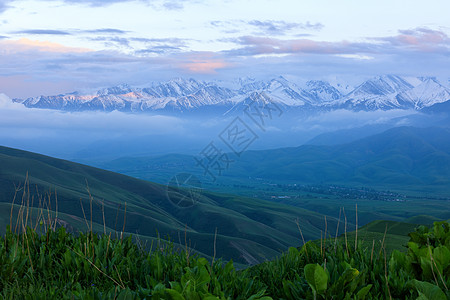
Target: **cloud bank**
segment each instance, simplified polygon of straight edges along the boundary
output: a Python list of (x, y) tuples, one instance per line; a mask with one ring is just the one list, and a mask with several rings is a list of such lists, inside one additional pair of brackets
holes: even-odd
[[(347, 15), (356, 14), (331, 0), (319, 11), (315, 4), (284, 0), (277, 4), (264, 0), (251, 0), (241, 4), (236, 1), (172, 0), (10, 0), (0, 2), (0, 12), (4, 18), (0, 32), (0, 91), (14, 97), (24, 98), (43, 94), (48, 95), (88, 88), (99, 88), (125, 83), (137, 85), (179, 77), (191, 77), (210, 80), (249, 76), (263, 79), (279, 75), (288, 75), (311, 79), (322, 79), (330, 76), (365, 77), (389, 73), (414, 76), (448, 76), (450, 49), (450, 40), (447, 27), (432, 23), (418, 23), (417, 27), (395, 28), (381, 31), (382, 35), (373, 35), (374, 30), (363, 31), (358, 27), (363, 20), (346, 19)], [(363, 16), (368, 14), (368, 8), (355, 3), (352, 7)], [(368, 20), (367, 27), (375, 26), (376, 22)], [(347, 20), (350, 33), (344, 34)], [(292, 18), (292, 11), (298, 12), (298, 17)], [(441, 22), (442, 12), (435, 17)], [(391, 11), (396, 12), (402, 8), (394, 7)], [(72, 23), (65, 21), (75, 16)], [(273, 14), (275, 6), (279, 14)], [(86, 22), (77, 21), (86, 18)]]
[[(76, 90), (83, 87), (100, 87), (125, 83), (141, 85), (152, 81), (163, 80), (181, 76), (213, 76), (209, 79), (217, 79), (244, 76), (271, 76), (277, 74), (302, 76), (311, 79), (332, 75), (351, 76), (370, 76), (389, 73), (416, 76), (428, 75), (448, 77), (448, 58), (450, 54), (450, 39), (444, 32), (423, 28), (409, 30), (401, 30), (396, 36), (368, 38), (364, 41), (356, 42), (341, 41), (335, 42), (317, 41), (305, 38), (295, 39), (285, 39), (256, 36), (245, 36), (226, 40), (234, 45), (230, 50), (218, 51), (188, 51), (188, 40), (177, 38), (140, 38), (115, 35), (115, 30), (105, 29), (105, 34), (91, 39), (108, 45), (113, 45), (116, 50), (100, 51), (84, 48), (70, 47), (48, 41), (23, 38), (17, 40), (5, 39), (0, 40), (0, 91), (16, 97), (29, 97), (44, 92), (48, 95)], [(39, 83), (49, 88), (46, 92), (35, 88)], [(51, 86), (68, 87), (64, 90), (54, 90)], [(19, 86), (28, 86), (28, 89), (18, 89)]]
[[(72, 113), (53, 110), (27, 108), (17, 103), (13, 103), (5, 94), (0, 94), (0, 145), (13, 147), (68, 159), (83, 158), (111, 159), (131, 155), (153, 155), (171, 152), (197, 154), (212, 141), (220, 142), (218, 135), (233, 121), (234, 117), (214, 116), (192, 117), (186, 116), (182, 118), (155, 114), (130, 114), (116, 111), (110, 112), (76, 112)], [(322, 133), (343, 129), (382, 125), (387, 127), (415, 125), (413, 116), (418, 112), (400, 110), (361, 112), (343, 110), (303, 115), (286, 111), (280, 118), (272, 120), (265, 132), (260, 132), (256, 125), (249, 124), (259, 136), (250, 149), (262, 149), (299, 146), (314, 137)]]

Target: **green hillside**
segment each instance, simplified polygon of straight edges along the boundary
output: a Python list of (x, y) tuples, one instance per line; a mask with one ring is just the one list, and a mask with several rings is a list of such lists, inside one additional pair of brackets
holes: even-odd
[[(409, 238), (408, 234), (416, 229), (420, 225), (416, 224), (403, 222), (388, 221), (378, 220), (379, 221), (374, 221), (358, 229), (358, 234), (354, 231), (347, 233), (347, 243), (353, 246), (355, 243), (356, 235), (358, 240), (364, 247), (368, 248), (375, 247), (378, 251), (383, 245), (388, 254), (394, 250), (405, 251)], [(341, 235), (339, 238), (340, 242), (345, 242), (345, 235)]]
[(248, 176), (293, 181), (300, 183), (330, 183), (350, 185), (362, 185), (375, 187), (404, 189), (406, 187), (419, 192), (431, 190), (436, 193), (445, 193), (449, 191), (450, 181), (450, 130), (441, 128), (425, 128), (400, 127), (346, 144), (335, 146), (315, 146), (307, 145), (296, 148), (290, 148), (274, 150), (246, 152), (229, 173), (234, 174), (242, 174), (246, 172)]
[[(20, 205), (29, 202), (35, 207), (41, 206), (48, 207), (53, 211), (57, 209), (61, 220), (71, 228), (86, 230), (85, 217), (90, 222), (91, 200), (92, 199), (92, 220), (97, 231), (103, 231), (104, 225), (108, 230), (121, 232), (123, 224), (126, 203), (125, 231), (147, 241), (158, 236), (165, 238), (169, 237), (176, 243), (185, 244), (185, 239), (197, 251), (213, 257), (213, 242), (217, 228), (216, 246), (216, 256), (231, 259), (243, 264), (254, 264), (272, 258), (290, 246), (300, 245), (300, 236), (295, 222), (298, 218), (306, 240), (319, 238), (324, 226), (324, 219), (322, 215), (308, 210), (283, 204), (249, 198), (206, 192), (201, 193), (192, 207), (182, 207), (173, 205), (187, 195), (185, 190), (171, 189), (169, 202), (166, 186), (145, 181), (103, 170), (49, 157), (0, 146), (0, 228), (4, 229), (10, 222), (10, 203), (13, 201), (16, 187), (22, 186), (16, 197), (14, 215), (18, 212)], [(29, 182), (24, 199), (23, 188), (27, 173)], [(336, 226), (336, 218), (328, 217), (328, 226)], [(84, 215), (80, 202), (85, 210)], [(104, 219), (102, 212), (104, 206)]]
[(175, 174), (182, 172), (194, 174), (203, 181), (203, 186), (209, 190), (231, 193), (291, 205), (338, 218), (341, 207), (345, 207), (352, 223), (355, 215), (355, 205), (358, 204), (361, 225), (377, 220), (403, 221), (416, 216), (426, 214), (433, 219), (450, 219), (450, 130), (443, 128), (423, 128), (399, 127), (346, 144), (330, 146), (304, 145), (299, 147), (260, 151), (246, 151), (239, 158), (229, 155), (235, 161), (214, 183), (207, 177), (192, 156), (172, 154), (159, 157), (130, 157), (118, 159), (101, 165), (101, 167), (138, 178), (165, 183)]
[[(316, 184), (337, 184), (349, 186), (365, 186), (380, 189), (391, 189), (416, 193), (446, 196), (450, 193), (450, 128), (425, 128), (399, 127), (345, 144), (329, 146), (305, 145), (299, 147), (245, 152), (238, 158), (229, 153), (229, 157), (236, 161), (218, 178), (218, 183), (248, 183), (256, 180), (270, 180), (279, 183)], [(155, 180), (163, 182), (180, 171), (186, 171), (200, 176), (203, 172), (192, 157), (172, 154), (158, 157), (121, 158), (101, 165), (101, 167), (136, 177)]]

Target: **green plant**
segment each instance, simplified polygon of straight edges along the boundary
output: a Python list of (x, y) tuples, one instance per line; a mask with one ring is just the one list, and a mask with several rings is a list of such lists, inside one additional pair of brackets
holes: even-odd
[(26, 212), (22, 212), (16, 228), (16, 232), (9, 226), (0, 241), (0, 298), (37, 299), (246, 299), (256, 300), (285, 299), (441, 299), (450, 298), (448, 287), (450, 283), (450, 227), (448, 222), (435, 222), (432, 228), (420, 227), (411, 234), (406, 253), (394, 251), (388, 256), (383, 242), (379, 252), (359, 241), (355, 247), (348, 247), (344, 239), (327, 239), (320, 243), (309, 241), (300, 248), (291, 248), (279, 258), (242, 270), (237, 270), (232, 261), (225, 263), (220, 259), (211, 261), (192, 253), (187, 249), (162, 240), (146, 249), (133, 241), (131, 236), (114, 238), (110, 233), (96, 234), (92, 232), (68, 233), (65, 228), (56, 226), (56, 220), (36, 223), (42, 224), (35, 229), (26, 225)]

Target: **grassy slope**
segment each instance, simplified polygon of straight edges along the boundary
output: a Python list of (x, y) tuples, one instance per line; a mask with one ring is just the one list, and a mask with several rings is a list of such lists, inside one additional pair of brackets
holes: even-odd
[[(249, 177), (270, 179), (280, 182), (293, 182), (303, 184), (339, 184), (353, 186), (367, 186), (384, 189), (390, 189), (421, 193), (431, 193), (446, 196), (450, 190), (450, 130), (442, 128), (425, 128), (399, 127), (385, 132), (342, 145), (324, 146), (306, 145), (294, 148), (286, 148), (271, 150), (244, 152), (219, 179), (219, 182), (233, 183), (248, 182)], [(162, 182), (166, 181), (174, 174), (181, 171), (186, 171), (200, 176), (203, 170), (196, 166), (193, 158), (185, 155), (172, 155), (158, 157), (122, 158), (102, 165), (102, 167), (136, 177), (155, 180)]]
[[(450, 130), (437, 128), (424, 129), (405, 127), (391, 129), (382, 133), (347, 144), (335, 146), (305, 146), (283, 149), (253, 152), (246, 153), (232, 171), (239, 173), (249, 169), (248, 175), (256, 177), (291, 180), (303, 183), (329, 183), (362, 185), (386, 188), (395, 188), (417, 190), (422, 192), (428, 188), (436, 193), (449, 191), (450, 175)], [(255, 162), (261, 162), (251, 169)]]
[[(232, 164), (230, 169), (225, 171), (216, 183), (210, 183), (202, 177), (202, 168), (195, 166), (195, 161), (191, 156), (171, 154), (160, 157), (121, 158), (101, 166), (102, 167), (139, 178), (161, 182), (167, 182), (171, 176), (179, 172), (189, 172), (201, 178), (205, 187), (210, 190), (223, 191), (279, 202), (328, 215), (337, 218), (341, 207), (345, 207), (350, 220), (354, 220), (354, 206), (358, 203), (360, 222), (363, 225), (378, 219), (400, 221), (425, 213), (436, 219), (450, 219), (449, 200), (443, 200), (438, 198), (448, 198), (450, 194), (450, 130), (440, 128), (424, 128), (400, 127), (369, 137), (343, 145), (327, 146), (319, 146), (307, 145), (295, 148), (289, 148), (261, 151), (250, 151), (246, 152)], [(386, 201), (336, 196), (273, 186), (274, 183), (291, 184), (316, 184), (326, 186), (330, 184), (359, 188), (363, 186), (374, 188), (379, 191), (396, 191), (406, 196), (405, 202)], [(288, 195), (287, 199), (273, 199), (273, 195), (278, 196)]]
[[(290, 246), (300, 244), (299, 234), (294, 221), (298, 217), (306, 239), (317, 239), (323, 226), (323, 217), (319, 214), (300, 208), (248, 198), (212, 193), (204, 193), (195, 206), (188, 208), (179, 208), (173, 205), (167, 199), (165, 186), (102, 170), (62, 160), (0, 146), (0, 203), (4, 203), (0, 212), (0, 228), (9, 223), (9, 206), (14, 196), (14, 187), (23, 183), (28, 172), (31, 198), (37, 207), (40, 195), (45, 197), (47, 192), (57, 193), (59, 217), (63, 218), (76, 229), (80, 227), (85, 231), (84, 219), (80, 203), (80, 198), (89, 221), (90, 217), (89, 196), (86, 187), (86, 182), (94, 199), (92, 219), (99, 230), (103, 229), (103, 219), (100, 201), (104, 201), (104, 207), (106, 226), (111, 230), (121, 231), (124, 212), (124, 203), (127, 203), (126, 231), (133, 234), (138, 234), (143, 238), (170, 236), (175, 241), (184, 244), (185, 230), (187, 239), (196, 250), (212, 257), (215, 228), (217, 228), (217, 257), (231, 258), (241, 263), (254, 263), (272, 258)], [(21, 205), (21, 191), (15, 201), (16, 205)], [(329, 218), (330, 226), (336, 225), (336, 219)], [(51, 196), (51, 206), (55, 208), (55, 197)]]
[[(370, 249), (373, 245), (378, 250), (383, 242), (384, 239), (384, 244), (388, 253), (392, 252), (392, 250), (396, 250), (405, 251), (407, 242), (409, 241), (408, 233), (413, 232), (415, 228), (419, 226), (418, 224), (390, 221), (374, 221), (358, 229), (358, 241), (362, 243), (364, 247)], [(348, 245), (354, 248), (356, 232), (352, 231), (347, 234)], [(345, 236), (342, 235), (338, 238), (342, 241), (345, 240)]]

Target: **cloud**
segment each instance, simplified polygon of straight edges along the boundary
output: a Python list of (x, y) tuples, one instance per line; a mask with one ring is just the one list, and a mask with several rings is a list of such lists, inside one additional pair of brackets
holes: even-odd
[(213, 79), (227, 79), (245, 76), (264, 78), (275, 74), (301, 76), (309, 79), (324, 76), (323, 74), (341, 76), (371, 76), (389, 73), (412, 76), (444, 76), (448, 79), (448, 37), (442, 32), (425, 29), (404, 30), (393, 36), (370, 38), (357, 42), (345, 41), (329, 42), (303, 38), (286, 39), (256, 36), (243, 36), (235, 38), (225, 37), (222, 42), (232, 46), (230, 50), (220, 51), (191, 51), (189, 45), (196, 40), (171, 37), (162, 38), (136, 37), (105, 32), (99, 36), (89, 35), (81, 38), (94, 39), (101, 43), (107, 43), (115, 50), (101, 51), (71, 47), (46, 41), (24, 39), (16, 40), (0, 39), (0, 91), (15, 97), (34, 96), (41, 93), (48, 95), (63, 92), (68, 92), (87, 87), (95, 88), (125, 83), (140, 85), (156, 80), (163, 80), (185, 75), (208, 80)]
[(4, 110), (7, 109), (21, 110), (25, 110), (25, 107), (22, 105), (18, 103), (14, 103), (8, 96), (2, 93), (0, 93), (0, 109)]
[(52, 95), (64, 92), (69, 92), (86, 88), (95, 88), (113, 86), (121, 83), (142, 84), (154, 80), (161, 80), (173, 78), (181, 69), (188, 71), (179, 65), (183, 63), (195, 63), (183, 55), (174, 55), (162, 57), (152, 57), (127, 54), (116, 51), (76, 51), (72, 48), (59, 45), (54, 46), (45, 42), (25, 42), (20, 41), (0, 41), (0, 91), (14, 97), (24, 98), (39, 95)]
[(149, 132), (167, 133), (180, 131), (182, 125), (184, 121), (176, 117), (159, 115), (157, 114), (133, 115), (117, 111), (109, 112), (63, 112), (55, 110), (27, 108), (21, 104), (13, 102), (8, 96), (0, 93), (0, 117), (0, 128), (11, 126), (32, 128), (45, 130), (46, 129), (59, 129), (62, 131), (91, 131), (104, 132), (109, 131), (123, 134), (138, 128), (144, 128), (145, 131), (138, 134)]
[(129, 31), (119, 30), (121, 29), (109, 28), (98, 28), (100, 29), (84, 30), (67, 30), (63, 31), (61, 30), (39, 29), (31, 29), (16, 31), (12, 33), (18, 34), (39, 35), (72, 35), (80, 33), (99, 34), (125, 34), (129, 33)]
[(159, 45), (157, 46), (153, 46), (146, 49), (137, 50), (135, 53), (138, 55), (155, 54), (159, 54), (159, 55), (163, 54), (179, 52), (183, 49), (180, 47), (176, 47), (168, 45)]
[(215, 125), (205, 125), (205, 119), (191, 118), (183, 118), (152, 113), (132, 114), (118, 111), (108, 112), (89, 111), (81, 112), (63, 112), (55, 110), (27, 108), (20, 104), (12, 102), (7, 96), (0, 94), (0, 145), (22, 149), (59, 157), (71, 159), (77, 156), (78, 151), (88, 149), (79, 157), (86, 158), (95, 154), (104, 159), (108, 154), (117, 157), (132, 154), (148, 155), (166, 152), (174, 152), (179, 153), (201, 148), (208, 144), (223, 128), (225, 120)]
[[(121, 3), (125, 3), (140, 2), (154, 7), (159, 9), (172, 10), (181, 10), (184, 8), (184, 4), (189, 0), (35, 0), (43, 2), (48, 1), (63, 2), (67, 4), (78, 5), (85, 5), (93, 7), (105, 7)], [(0, 0), (0, 14), (12, 7), (10, 4), (18, 0)], [(204, 0), (190, 1), (191, 2), (201, 2)], [(116, 34), (119, 32), (115, 32)]]
[(374, 57), (365, 55), (355, 54), (336, 54), (336, 56), (346, 58), (360, 60), (370, 60), (374, 59)]
[(268, 35), (283, 35), (290, 31), (295, 29), (312, 30), (320, 30), (324, 27), (321, 23), (317, 23), (313, 24), (309, 22), (303, 23), (297, 23), (281, 21), (269, 20), (263, 21), (255, 20), (246, 22), (247, 24), (257, 28), (261, 33)]
[(373, 52), (377, 46), (367, 43), (352, 43), (344, 41), (340, 42), (334, 42), (316, 41), (308, 39), (296, 39), (284, 40), (268, 37), (244, 36), (233, 40), (235, 43), (243, 46), (243, 47), (223, 52), (233, 55), (243, 55), (241, 56), (254, 55), (281, 54), (297, 54), (301, 53), (320, 54), (353, 54), (363, 52)]
[[(104, 6), (108, 6), (114, 4), (119, 3), (136, 2), (136, 0), (62, 0), (63, 2), (73, 4), (82, 4), (99, 7)], [(148, 2), (150, 1), (144, 0), (139, 0), (138, 1), (144, 2)], [(62, 1), (60, 0), (53, 0), (56, 1)]]
[[(123, 146), (132, 141), (141, 141), (147, 144), (146, 150), (161, 151), (160, 141), (168, 136), (174, 139), (173, 144), (177, 145), (176, 141), (190, 135), (189, 129), (196, 125), (174, 117), (152, 114), (132, 114), (115, 111), (110, 113), (100, 112), (81, 112), (71, 113), (52, 110), (27, 108), (20, 104), (12, 102), (7, 96), (0, 94), (0, 141), (2, 146), (8, 146), (65, 158), (72, 158), (76, 152), (85, 148), (92, 144), (103, 140), (114, 139), (121, 145), (120, 150), (116, 150), (116, 155), (123, 155)], [(136, 149), (127, 149), (131, 151)]]
[(8, 9), (12, 7), (8, 4), (10, 3), (14, 1), (15, 0), (3, 0), (1, 1), (0, 2), (0, 13), (2, 13)]
[(187, 49), (187, 45), (188, 39), (172, 38), (130, 38), (130, 41), (144, 44), (146, 48), (136, 50), (135, 54), (139, 55), (152, 54), (160, 54), (158, 55), (180, 52)]
[(418, 28), (413, 30), (407, 30), (399, 31), (399, 35), (386, 37), (369, 37), (363, 42), (358, 42), (340, 41), (334, 42), (318, 41), (304, 38), (298, 39), (282, 39), (270, 37), (252, 36), (243, 36), (236, 38), (229, 38), (224, 40), (242, 46), (223, 52), (229, 55), (247, 56), (264, 55), (299, 54), (317, 54), (336, 55), (342, 57), (360, 59), (372, 59), (374, 55), (385, 55), (390, 54), (394, 55), (411, 54), (411, 51), (450, 55), (450, 39), (445, 32), (423, 28)]
[[(211, 117), (188, 116), (180, 117), (158, 115), (149, 113), (141, 114), (132, 114), (115, 111), (109, 113), (105, 112), (64, 112), (53, 110), (26, 108), (22, 105), (11, 103), (10, 99), (0, 94), (0, 141), (5, 145), (35, 151), (61, 156), (64, 150), (71, 155), (95, 142), (97, 146), (89, 149), (99, 152), (103, 152), (107, 145), (116, 145), (116, 149), (108, 149), (118, 156), (125, 156), (133, 150), (128, 144), (136, 145), (138, 140), (141, 146), (146, 145), (145, 150), (137, 149), (143, 152), (149, 150), (155, 153), (166, 151), (174, 151), (172, 145), (176, 145), (176, 152), (184, 152), (197, 148), (196, 154), (210, 142), (217, 138), (218, 134), (232, 121), (232, 117)], [(338, 110), (330, 112), (302, 114), (298, 112), (287, 112), (279, 119), (274, 119), (265, 132), (254, 146), (260, 148), (268, 148), (296, 146), (318, 134), (332, 130), (347, 129), (376, 124), (392, 124), (407, 121), (409, 115), (418, 112), (400, 110), (365, 112), (355, 112), (344, 110)], [(108, 139), (116, 142), (112, 144), (107, 142)]]
[(169, 10), (180, 10), (184, 8), (182, 1), (168, 1), (163, 3), (163, 7)]
[(116, 34), (124, 34), (128, 33), (128, 31), (120, 30), (121, 29), (107, 28), (101, 28), (99, 29), (87, 30), (83, 32), (90, 33), (97, 33)]
[[(242, 28), (248, 27), (252, 31), (254, 35), (277, 36), (285, 35), (289, 33), (293, 33), (297, 30), (309, 30), (317, 31), (321, 30), (324, 26), (320, 23), (312, 23), (308, 21), (304, 23), (292, 22), (288, 22), (280, 20), (249, 20), (251, 21), (240, 20), (224, 21), (214, 20), (208, 23), (214, 27), (222, 29), (223, 32), (228, 33), (233, 33), (242, 32)], [(302, 33), (301, 34), (295, 34), (303, 36), (306, 34)]]
[(192, 53), (186, 56), (186, 61), (181, 61), (183, 62), (177, 64), (180, 68), (192, 73), (207, 74), (212, 74), (216, 73), (218, 69), (222, 69), (230, 66), (222, 59), (218, 57), (212, 52), (195, 52), (197, 53)]
[(14, 32), (14, 33), (19, 34), (42, 35), (70, 35), (72, 34), (66, 31), (55, 30), (37, 29), (29, 29), (27, 30), (23, 30)]
[(447, 34), (441, 31), (424, 28), (416, 28), (411, 30), (400, 30), (398, 35), (389, 37), (373, 38), (373, 40), (383, 42), (385, 46), (389, 46), (397, 48), (404, 48), (418, 51), (423, 52), (440, 52), (450, 54), (450, 39)]
[[(71, 4), (79, 5), (79, 4), (92, 6), (93, 7), (100, 7), (109, 6), (114, 4), (121, 3), (139, 2), (168, 10), (180, 10), (184, 8), (184, 3), (189, 0), (129, 0), (52, 0), (55, 1), (62, 1), (66, 3)], [(47, 0), (39, 0), (42, 1), (49, 1)], [(195, 2), (199, 2), (201, 0), (195, 1)], [(193, 2), (192, 0), (189, 2)]]
[(6, 40), (0, 41), (0, 53), (4, 54), (11, 53), (23, 52), (32, 51), (48, 52), (65, 53), (79, 53), (93, 51), (85, 48), (79, 48), (69, 47), (56, 43), (45, 41), (31, 40), (26, 38), (22, 38), (18, 40)]
[(161, 0), (157, 1), (153, 0), (152, 1), (148, 1), (151, 5), (162, 8), (168, 10), (180, 10), (184, 9), (185, 4), (194, 4), (203, 3), (208, 4), (208, 2), (204, 0)]
[(89, 38), (89, 40), (94, 41), (100, 41), (104, 43), (106, 47), (112, 47), (110, 46), (120, 47), (131, 48), (129, 39), (115, 36), (113, 37), (99, 37)]
[(184, 46), (189, 39), (173, 38), (131, 38), (130, 40), (138, 42), (146, 43), (150, 44), (167, 43), (179, 45), (183, 45)]
[(402, 110), (374, 111), (365, 111), (355, 112), (347, 110), (335, 110), (330, 112), (323, 112), (318, 114), (314, 114), (301, 119), (298, 123), (291, 128), (294, 132), (297, 131), (301, 132), (303, 131), (316, 130), (324, 132), (329, 131), (331, 127), (334, 130), (355, 128), (356, 127), (361, 127), (369, 125), (382, 124), (392, 124), (393, 120), (398, 120), (402, 118), (406, 118), (417, 113), (417, 111)]

